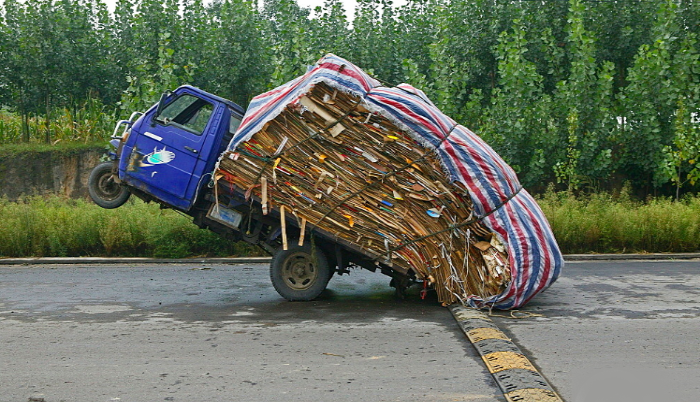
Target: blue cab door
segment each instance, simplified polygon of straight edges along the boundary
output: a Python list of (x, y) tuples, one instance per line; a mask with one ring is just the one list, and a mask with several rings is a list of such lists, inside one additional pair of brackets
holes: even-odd
[(125, 148), (134, 147), (123, 151), (130, 152), (128, 159), (122, 161), (126, 182), (180, 209), (187, 210), (193, 201), (210, 152), (202, 152), (207, 139), (207, 134), (214, 123), (215, 104), (200, 97), (185, 92), (171, 95), (164, 107), (151, 110), (144, 118), (141, 124), (133, 127)]

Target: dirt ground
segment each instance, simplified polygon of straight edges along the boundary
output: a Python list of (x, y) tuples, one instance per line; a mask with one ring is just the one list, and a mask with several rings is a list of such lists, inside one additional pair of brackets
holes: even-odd
[(5, 197), (13, 201), (23, 195), (50, 194), (57, 194), (72, 198), (88, 197), (87, 183), (90, 172), (99, 162), (105, 149), (89, 149), (87, 150), (66, 152), (54, 151), (23, 153), (11, 156), (0, 157), (0, 197)]

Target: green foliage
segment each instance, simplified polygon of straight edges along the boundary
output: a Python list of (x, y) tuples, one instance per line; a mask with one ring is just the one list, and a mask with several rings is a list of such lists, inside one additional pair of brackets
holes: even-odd
[(550, 110), (552, 106), (550, 96), (543, 92), (543, 78), (537, 71), (536, 65), (526, 58), (528, 51), (524, 28), (520, 21), (515, 20), (512, 33), (502, 33), (499, 40), (499, 45), (497, 49), (498, 71), (502, 78), (500, 87), (494, 90), (491, 107), (488, 111), (488, 117), (481, 130), (482, 135), (504, 158), (520, 176), (522, 183), (526, 186), (532, 186), (544, 179), (545, 171), (546, 155), (552, 156), (556, 150), (551, 124)]
[(697, 115), (690, 114), (682, 99), (681, 98), (675, 117), (673, 144), (664, 147), (663, 151), (664, 155), (664, 163), (662, 167), (671, 181), (676, 187), (676, 200), (679, 199), (681, 187), (688, 182), (694, 186), (700, 179), (700, 167), (697, 166), (700, 162), (700, 130), (694, 122)]
[(222, 3), (217, 17), (211, 16), (208, 24), (204, 26), (192, 26), (191, 30), (200, 31), (205, 38), (197, 51), (192, 53), (191, 60), (195, 60), (200, 67), (195, 74), (194, 82), (197, 86), (232, 100), (245, 106), (251, 98), (267, 89), (269, 80), (274, 68), (269, 36), (261, 35), (266, 29), (266, 23), (257, 10), (255, 2), (243, 0), (228, 0)]
[(129, 256), (177, 258), (205, 256), (261, 255), (261, 250), (246, 244), (230, 242), (209, 231), (200, 229), (193, 225), (189, 218), (139, 201), (132, 201), (117, 210), (105, 210), (86, 200), (71, 200), (55, 197), (30, 197), (15, 203), (0, 199), (0, 215), (4, 217), (0, 224), (0, 257), (59, 256)]
[(316, 16), (315, 22), (312, 26), (314, 30), (311, 40), (311, 48), (317, 50), (320, 54), (331, 53), (348, 57), (353, 43), (348, 39), (351, 32), (347, 16), (347, 13), (342, 0), (324, 0), (324, 7), (317, 7), (315, 11)]
[[(112, 132), (118, 113), (111, 107), (105, 106), (99, 99), (89, 98), (81, 104), (76, 104), (70, 108), (54, 108), (51, 113), (53, 117), (48, 126), (52, 134), (51, 144), (71, 142), (90, 143), (107, 140)], [(0, 145), (24, 142), (35, 146), (40, 143), (46, 143), (42, 135), (46, 127), (46, 120), (34, 115), (21, 116), (20, 114), (0, 108)], [(29, 141), (22, 141), (22, 135), (24, 128), (29, 135)]]
[(669, 174), (669, 166), (675, 166), (680, 169), (683, 162), (694, 159), (692, 155), (679, 152), (679, 146), (692, 146), (693, 135), (698, 125), (689, 117), (698, 111), (698, 57), (693, 33), (681, 40), (683, 31), (678, 24), (675, 2), (669, 1), (662, 4), (659, 8), (653, 30), (653, 43), (641, 46), (628, 75), (629, 84), (620, 92), (620, 102), (624, 124), (620, 135), (622, 168), (630, 173), (629, 178), (638, 181), (651, 181), (656, 187), (673, 179), (678, 191), (681, 183), (680, 172)]
[(299, 7), (295, 0), (264, 0), (264, 16), (268, 21), (267, 28), (273, 52), (272, 62), (274, 69), (270, 78), (270, 86), (272, 87), (280, 85), (304, 73), (307, 65), (311, 64), (320, 57), (311, 46), (312, 25), (309, 19), (309, 10)]
[[(558, 180), (558, 188), (582, 191), (615, 187), (629, 179), (636, 191), (668, 194), (698, 191), (692, 152), (698, 122), (700, 66), (696, 41), (700, 32), (700, 2), (696, 0), (641, 1), (637, 0), (581, 1), (410, 0), (398, 7), (390, 0), (359, 0), (354, 10), (345, 10), (342, 0), (327, 0), (313, 11), (299, 6), (296, 0), (118, 0), (113, 13), (108, 13), (103, 0), (5, 0), (0, 7), (0, 143), (19, 142), (91, 141), (110, 130), (103, 121), (114, 119), (113, 111), (119, 107), (120, 117), (148, 107), (164, 92), (187, 82), (245, 105), (253, 96), (306, 72), (306, 67), (330, 51), (348, 59), (390, 86), (406, 81), (425, 91), (437, 106), (454, 119), (478, 132), (516, 169), (526, 186), (537, 191)], [(85, 122), (83, 110), (89, 108), (95, 124)]]
[[(44, 126), (38, 136), (45, 142), (54, 141), (56, 136), (52, 123), (56, 108), (73, 109), (87, 99), (98, 97), (100, 91), (109, 91), (115, 78), (115, 69), (109, 50), (111, 42), (106, 28), (108, 17), (105, 5), (95, 0), (53, 2), (49, 0), (31, 0), (24, 2), (10, 0), (4, 3), (0, 44), (3, 66), (0, 70), (0, 102), (11, 106), (21, 117), (21, 139), (26, 142), (30, 141), (29, 116), (41, 113), (44, 120)], [(104, 100), (114, 100), (105, 95)]]
[[(30, 197), (15, 203), (0, 199), (0, 214), (4, 217), (0, 224), (0, 257), (61, 256), (129, 256), (171, 258), (184, 258), (196, 256), (240, 256), (265, 255), (259, 248), (240, 242), (230, 242), (207, 230), (198, 229), (187, 217), (138, 201), (131, 201), (117, 210), (105, 210), (85, 200), (70, 200), (54, 197)], [(617, 194), (599, 193), (579, 198), (568, 192), (546, 192), (538, 201), (549, 221), (563, 253), (618, 252), (692, 252), (700, 250), (700, 196), (687, 196), (676, 202), (668, 198), (649, 199), (645, 202), (632, 201), (628, 188)]]
[(538, 202), (549, 221), (561, 250), (565, 253), (669, 252), (694, 252), (700, 250), (700, 196), (686, 197), (678, 202), (665, 198), (651, 199), (645, 202), (632, 201), (627, 189), (617, 194), (599, 193), (584, 197), (577, 197), (568, 192), (547, 192)]
[(581, 156), (581, 152), (578, 148), (578, 138), (577, 134), (579, 121), (579, 116), (577, 110), (573, 109), (570, 113), (567, 120), (569, 129), (568, 143), (566, 149), (566, 160), (563, 162), (558, 162), (554, 168), (558, 183), (565, 183), (568, 191), (578, 190), (580, 184), (582, 179), (578, 173), (578, 166)]
[(583, 183), (590, 184), (608, 177), (612, 170), (612, 152), (610, 140), (615, 120), (612, 110), (613, 95), (612, 88), (612, 62), (599, 65), (596, 59), (596, 38), (584, 27), (583, 18), (585, 9), (580, 0), (571, 0), (568, 21), (567, 53), (570, 60), (568, 78), (557, 83), (554, 95), (555, 102), (553, 113), (558, 131), (557, 137), (560, 149), (566, 149), (566, 155), (560, 156), (554, 166), (557, 182), (564, 183), (569, 190), (578, 190)]
[(169, 47), (170, 41), (170, 33), (163, 33), (158, 42), (158, 56), (155, 67), (146, 59), (144, 63), (136, 67), (137, 74), (126, 76), (129, 87), (125, 90), (119, 105), (122, 110), (122, 115), (127, 116), (134, 111), (144, 111), (159, 100), (162, 93), (175, 88), (184, 83), (191, 81), (192, 75), (192, 66), (180, 66), (174, 63), (174, 50)]
[(584, 3), (585, 7), (582, 11), (583, 22), (586, 27), (597, 40), (596, 53), (596, 59), (614, 63), (615, 81), (615, 89), (617, 90), (625, 86), (628, 71), (641, 45), (651, 43), (650, 34), (657, 16), (659, 1), (617, 0), (619, 1), (588, 1)]

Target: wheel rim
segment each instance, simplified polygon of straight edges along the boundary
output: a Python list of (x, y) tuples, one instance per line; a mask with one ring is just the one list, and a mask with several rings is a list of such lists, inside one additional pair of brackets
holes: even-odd
[(302, 252), (297, 252), (289, 256), (284, 263), (282, 271), (282, 277), (287, 286), (295, 290), (305, 290), (311, 287), (315, 282), (318, 276), (318, 271), (310, 255)]
[(110, 201), (114, 200), (118, 198), (122, 190), (119, 184), (116, 183), (113, 178), (111, 173), (108, 173), (101, 176), (98, 181), (96, 191), (100, 198), (104, 200)]

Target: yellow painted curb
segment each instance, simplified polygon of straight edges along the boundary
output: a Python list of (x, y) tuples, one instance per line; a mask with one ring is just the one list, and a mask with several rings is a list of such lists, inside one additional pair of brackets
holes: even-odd
[(525, 356), (512, 352), (507, 351), (505, 352), (495, 352), (482, 357), (488, 368), (491, 373), (496, 373), (504, 370), (515, 369), (524, 369), (533, 371), (537, 371), (536, 369)]
[(455, 304), (449, 307), (454, 317), (483, 360), (487, 368), (498, 384), (508, 402), (564, 402), (542, 375), (508, 336), (496, 327), (491, 319), (481, 311)]
[(544, 389), (532, 388), (530, 389), (522, 389), (503, 394), (509, 402), (564, 402), (555, 392)]
[(497, 329), (493, 328), (478, 328), (467, 332), (467, 335), (471, 342), (474, 343), (484, 340), (489, 339), (497, 339), (510, 340), (503, 332)]

